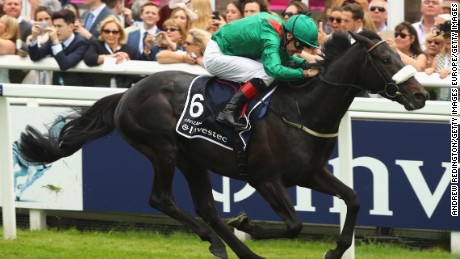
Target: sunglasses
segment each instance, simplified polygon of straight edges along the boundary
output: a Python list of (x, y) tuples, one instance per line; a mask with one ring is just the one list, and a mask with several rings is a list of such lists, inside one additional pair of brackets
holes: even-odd
[(433, 44), (434, 42), (434, 44), (439, 46), (440, 44), (441, 46), (441, 42), (432, 40), (427, 40), (427, 45)]
[(170, 32), (180, 31), (179, 30), (179, 29), (175, 27), (166, 27), (168, 28), (164, 28), (163, 31)]
[(288, 12), (283, 11), (282, 14), (283, 18), (285, 16), (292, 17), (292, 16), (297, 14), (298, 13)]
[(193, 46), (191, 45), (196, 45), (196, 44), (192, 42), (187, 42), (187, 40), (184, 44), (184, 45)]
[(110, 34), (117, 35), (121, 32), (118, 30), (111, 30), (105, 29), (101, 31), (105, 34)]
[(329, 17), (328, 20), (328, 21), (332, 23), (332, 22), (336, 21), (337, 23), (341, 23), (342, 21), (342, 19), (340, 18)]
[(299, 50), (303, 50), (307, 48), (311, 48), (309, 46), (305, 44), (298, 40), (299, 39), (294, 38), (294, 47)]
[(373, 12), (377, 10), (380, 12), (384, 12), (387, 10), (383, 7), (380, 7), (372, 6), (368, 9), (372, 12)]
[(395, 31), (394, 36), (396, 39), (398, 36), (403, 39), (404, 39), (408, 36), (411, 36), (411, 34), (408, 34), (396, 32)]

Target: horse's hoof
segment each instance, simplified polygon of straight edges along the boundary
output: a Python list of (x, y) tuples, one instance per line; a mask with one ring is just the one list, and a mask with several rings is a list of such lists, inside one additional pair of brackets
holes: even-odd
[(239, 229), (240, 226), (244, 223), (248, 223), (249, 221), (246, 213), (244, 212), (241, 213), (241, 214), (234, 218), (229, 219), (227, 222), (227, 224), (235, 228)]
[(211, 245), (209, 248), (209, 250), (214, 257), (221, 259), (227, 259), (228, 257), (225, 246)]

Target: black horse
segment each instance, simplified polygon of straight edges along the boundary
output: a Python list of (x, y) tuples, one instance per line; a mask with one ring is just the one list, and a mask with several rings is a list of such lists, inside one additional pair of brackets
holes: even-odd
[[(295, 185), (305, 187), (343, 199), (348, 208), (344, 227), (338, 240), (336, 248), (327, 252), (324, 258), (340, 258), (350, 245), (360, 204), (356, 192), (345, 185), (326, 169), (325, 165), (337, 141), (335, 134), (338, 130), (341, 119), (357, 94), (364, 90), (380, 94), (403, 105), (408, 110), (423, 108), (428, 95), (422, 86), (412, 77), (392, 80), (404, 66), (398, 55), (374, 33), (366, 32), (359, 34), (351, 34), (356, 41), (352, 46), (346, 34), (337, 34), (325, 44), (321, 76), (307, 80), (298, 88), (283, 82), (272, 96), (269, 110), (265, 117), (253, 124), (253, 134), (247, 148), (247, 176), (240, 174), (237, 159), (233, 152), (200, 139), (187, 139), (175, 133), (176, 124), (181, 115), (189, 85), (196, 76), (183, 72), (162, 72), (150, 76), (125, 92), (105, 97), (76, 116), (69, 118), (58, 136), (41, 133), (29, 126), (22, 135), (20, 150), (28, 161), (49, 163), (72, 154), (81, 148), (87, 142), (108, 134), (116, 128), (123, 138), (151, 161), (154, 171), (154, 178), (150, 200), (150, 205), (182, 223), (210, 244), (209, 251), (218, 258), (228, 258), (224, 242), (241, 258), (261, 258), (236, 237), (228, 226), (221, 218), (215, 206), (209, 174), (209, 170), (221, 175), (246, 181), (257, 190), (286, 224), (286, 229), (265, 228), (251, 223), (246, 217), (234, 223), (237, 228), (248, 233), (255, 238), (294, 238), (301, 232), (302, 223), (293, 206), (287, 188)], [(188, 183), (197, 214), (205, 221), (200, 221), (176, 207), (172, 195), (173, 176), (176, 166), (182, 172)]]

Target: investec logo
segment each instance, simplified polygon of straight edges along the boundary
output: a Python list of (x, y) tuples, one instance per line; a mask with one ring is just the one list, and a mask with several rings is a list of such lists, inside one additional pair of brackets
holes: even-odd
[[(442, 162), (441, 165), (444, 169), (443, 174), (434, 191), (435, 192), (431, 192), (421, 170), (424, 161), (402, 160), (396, 160), (395, 164), (401, 167), (407, 178), (428, 218), (432, 218), (431, 217), (448, 187), (450, 182), (450, 168), (451, 164), (447, 162)], [(373, 176), (373, 207), (369, 212), (370, 215), (384, 216), (393, 216), (393, 211), (389, 209), (389, 172), (384, 163), (377, 159), (370, 157), (361, 157), (353, 159), (353, 167), (365, 167), (369, 169)], [(311, 190), (306, 188), (296, 187), (296, 199), (298, 203), (294, 205), (297, 211), (311, 212), (315, 212), (316, 208), (312, 204)], [(222, 194), (213, 190), (213, 194), (216, 201), (223, 203), (223, 212), (231, 212), (231, 203), (230, 182), (229, 178), (223, 176), (222, 187)], [(233, 202), (240, 202), (250, 197), (256, 191), (248, 183), (241, 189), (233, 194)], [(328, 211), (332, 213), (340, 213), (340, 206), (342, 201), (334, 197), (333, 205)], [(340, 172), (338, 164), (338, 158), (328, 161), (333, 168), (332, 172)], [(341, 177), (333, 173), (337, 178)]]

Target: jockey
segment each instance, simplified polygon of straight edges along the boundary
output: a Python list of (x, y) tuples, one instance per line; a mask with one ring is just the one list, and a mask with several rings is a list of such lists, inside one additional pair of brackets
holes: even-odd
[[(208, 43), (204, 55), (204, 64), (207, 71), (211, 74), (223, 79), (244, 83), (222, 111), (217, 115), (217, 121), (233, 127), (239, 131), (247, 126), (238, 121), (241, 115), (241, 111), (244, 105), (251, 100), (263, 89), (273, 83), (275, 79), (286, 81), (293, 80), (299, 80), (317, 75), (318, 70), (314, 68), (306, 70), (307, 61), (293, 55), (301, 52), (306, 48), (318, 48), (317, 40), (318, 36), (318, 31), (314, 20), (305, 15), (294, 15), (283, 24), (279, 17), (263, 12), (227, 24), (213, 34), (211, 39)], [(291, 68), (286, 65), (293, 60), (300, 68)]]

